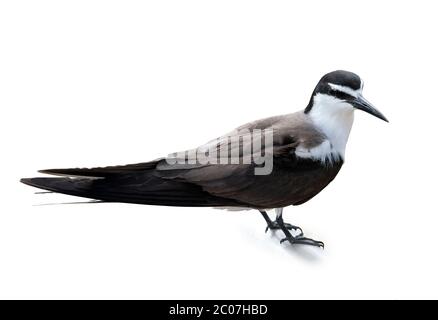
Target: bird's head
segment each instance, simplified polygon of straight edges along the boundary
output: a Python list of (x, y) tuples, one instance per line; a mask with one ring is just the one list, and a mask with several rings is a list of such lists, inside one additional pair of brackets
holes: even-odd
[(362, 96), (363, 82), (359, 76), (351, 72), (339, 70), (337, 71), (331, 72), (323, 76), (317, 85), (313, 93), (309, 104), (305, 110), (305, 113), (311, 113), (313, 108), (313, 112), (332, 114), (333, 116), (352, 113), (353, 110), (358, 109), (364, 111), (385, 121), (388, 122), (385, 116), (379, 111), (369, 102)]

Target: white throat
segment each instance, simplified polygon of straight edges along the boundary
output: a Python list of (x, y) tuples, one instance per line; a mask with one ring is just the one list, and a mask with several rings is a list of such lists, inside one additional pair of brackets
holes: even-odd
[(320, 131), (321, 131), (326, 135), (333, 149), (345, 160), (345, 149), (354, 119), (354, 108), (349, 104), (329, 95), (319, 93), (313, 97), (313, 105), (309, 113), (309, 116)]

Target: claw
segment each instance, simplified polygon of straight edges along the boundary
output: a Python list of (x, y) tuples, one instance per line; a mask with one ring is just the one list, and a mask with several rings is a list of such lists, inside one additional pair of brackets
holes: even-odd
[(314, 240), (309, 238), (301, 237), (286, 237), (281, 240), (280, 241), (281, 244), (286, 241), (288, 241), (292, 244), (301, 244), (315, 246), (320, 247), (324, 249), (324, 244), (323, 242)]
[[(278, 210), (276, 210), (277, 216), (276, 220), (272, 222), (265, 210), (259, 210), (268, 225), (265, 230), (265, 234), (269, 230), (282, 230), (286, 237), (279, 242), (282, 243), (288, 240), (292, 244), (302, 244), (315, 246), (324, 248), (324, 243), (320, 241), (316, 241), (312, 239), (304, 237), (303, 231), (300, 227), (292, 225), (288, 223), (284, 223), (282, 216), (282, 210), (281, 208)], [(295, 232), (299, 232), (299, 234), (294, 236), (288, 230), (294, 230)]]

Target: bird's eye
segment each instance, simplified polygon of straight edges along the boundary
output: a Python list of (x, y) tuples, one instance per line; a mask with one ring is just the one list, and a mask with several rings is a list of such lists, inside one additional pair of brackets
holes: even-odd
[(340, 100), (348, 100), (354, 97), (349, 94), (338, 90), (336, 90), (331, 88), (329, 92), (329, 94), (339, 99)]
[(351, 98), (353, 97), (348, 94), (343, 92), (337, 92), (337, 97), (343, 100), (347, 100)]

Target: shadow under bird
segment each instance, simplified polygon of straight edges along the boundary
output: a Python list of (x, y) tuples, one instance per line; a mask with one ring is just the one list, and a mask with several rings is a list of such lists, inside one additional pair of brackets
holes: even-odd
[[(303, 204), (323, 190), (336, 176), (343, 165), (346, 145), (354, 119), (354, 110), (359, 109), (386, 121), (386, 117), (362, 97), (363, 81), (356, 74), (345, 71), (334, 71), (323, 76), (314, 90), (309, 103), (303, 111), (259, 120), (243, 125), (230, 133), (201, 147), (211, 150), (237, 140), (238, 154), (240, 161), (247, 151), (243, 150), (242, 140), (242, 132), (253, 132), (259, 130), (272, 131), (272, 143), (270, 151), (265, 151), (265, 157), (269, 154), (272, 158), (272, 169), (269, 174), (254, 174), (254, 169), (261, 165), (255, 161), (246, 164), (241, 161), (228, 163), (209, 163), (189, 162), (185, 153), (184, 163), (175, 160), (176, 156), (171, 156), (144, 163), (96, 168), (82, 168), (42, 170), (39, 172), (63, 177), (45, 177), (27, 178), (20, 180), (25, 184), (50, 191), (108, 202), (119, 202), (154, 205), (194, 207), (223, 207), (239, 209), (255, 209), (260, 211), (267, 224), (266, 230), (281, 230), (286, 236), (280, 242), (287, 241), (293, 244), (303, 244), (324, 247), (323, 242), (304, 237), (302, 228), (283, 222), (283, 207)], [(276, 220), (271, 220), (266, 211), (270, 209), (276, 209)], [(262, 139), (260, 149), (265, 148), (267, 139)], [(294, 235), (288, 230), (295, 230)]]

